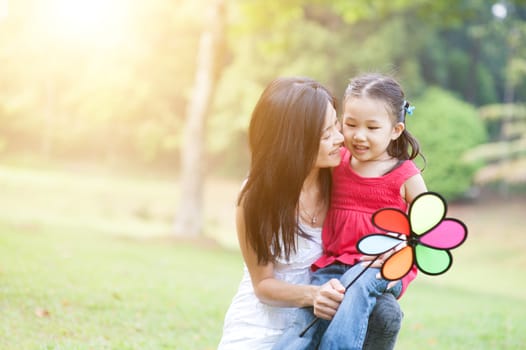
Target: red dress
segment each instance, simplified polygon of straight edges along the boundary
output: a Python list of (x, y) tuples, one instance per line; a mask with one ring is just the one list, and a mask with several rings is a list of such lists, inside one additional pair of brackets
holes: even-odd
[[(382, 208), (397, 208), (407, 213), (408, 205), (400, 195), (400, 187), (411, 177), (420, 173), (413, 161), (407, 160), (390, 172), (380, 177), (369, 178), (363, 177), (354, 172), (350, 165), (350, 152), (344, 148), (340, 165), (333, 170), (333, 183), (331, 204), (324, 223), (322, 235), (323, 249), (323, 254), (312, 266), (313, 270), (325, 267), (337, 261), (349, 265), (353, 265), (357, 263), (361, 255), (356, 249), (356, 245), (359, 239), (368, 234), (382, 231), (373, 225), (371, 220), (373, 213)], [(416, 276), (417, 270), (414, 266), (410, 273), (402, 279), (403, 288), (402, 295), (408, 285)]]

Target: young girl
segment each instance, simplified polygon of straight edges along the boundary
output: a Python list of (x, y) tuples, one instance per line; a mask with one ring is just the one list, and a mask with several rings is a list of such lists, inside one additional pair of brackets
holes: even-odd
[[(405, 99), (401, 86), (392, 78), (377, 74), (367, 74), (356, 78), (351, 81), (345, 93), (342, 125), (345, 147), (340, 165), (333, 170), (333, 185), (331, 203), (322, 232), (323, 254), (313, 265), (314, 273), (313, 278), (322, 282), (337, 276), (345, 286), (365, 268), (361, 255), (356, 248), (357, 241), (365, 235), (379, 231), (371, 222), (372, 215), (379, 209), (389, 207), (406, 211), (409, 204), (419, 194), (427, 190), (420, 172), (412, 160), (420, 154), (418, 142), (406, 129), (406, 116), (412, 113), (412, 107)], [(366, 270), (346, 292), (345, 297), (332, 321), (319, 320), (301, 338), (300, 334), (314, 317), (311, 310), (306, 308), (300, 310), (294, 326), (287, 331), (273, 349), (309, 349), (317, 346), (321, 349), (357, 349), (368, 348), (364, 342), (370, 314), (378, 296), (385, 292), (392, 293), (393, 297), (399, 298), (416, 275), (416, 267), (400, 281), (390, 282), (379, 277), (379, 268), (387, 255)], [(385, 343), (383, 349), (392, 349), (395, 344), (395, 336), (390, 343)]]

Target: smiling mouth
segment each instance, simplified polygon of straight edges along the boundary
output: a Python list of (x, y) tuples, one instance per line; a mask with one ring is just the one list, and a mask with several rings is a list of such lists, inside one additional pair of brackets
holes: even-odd
[(368, 149), (369, 148), (365, 146), (353, 145), (353, 149), (359, 151), (364, 151)]

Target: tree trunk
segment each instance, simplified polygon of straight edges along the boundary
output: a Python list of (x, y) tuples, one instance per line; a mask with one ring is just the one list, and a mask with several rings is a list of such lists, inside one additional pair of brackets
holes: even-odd
[(203, 149), (205, 120), (213, 100), (214, 90), (222, 68), (221, 60), (225, 39), (225, 9), (223, 0), (216, 0), (209, 8), (208, 18), (205, 19), (203, 32), (200, 39), (195, 80), (191, 97), (189, 101), (186, 113), (186, 122), (183, 132), (183, 141), (181, 148), (180, 201), (174, 224), (174, 235), (179, 236), (197, 236), (202, 233), (203, 223), (203, 198), (204, 176), (203, 166), (205, 162)]
[(56, 127), (55, 123), (56, 115), (56, 96), (55, 85), (53, 81), (54, 78), (50, 75), (44, 79), (46, 79), (44, 83), (44, 97), (45, 99), (43, 111), (43, 120), (42, 131), (40, 141), (40, 150), (41, 156), (48, 161), (51, 157), (55, 135), (54, 131)]

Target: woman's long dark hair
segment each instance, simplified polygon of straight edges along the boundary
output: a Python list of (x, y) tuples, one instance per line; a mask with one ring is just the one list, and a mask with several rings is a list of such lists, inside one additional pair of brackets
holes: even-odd
[[(252, 114), (248, 133), (251, 161), (248, 178), (238, 198), (238, 205), (243, 205), (247, 241), (257, 254), (259, 264), (275, 262), (278, 257), (289, 258), (296, 248), (296, 236), (302, 233), (298, 226), (298, 214), (297, 207), (303, 183), (315, 164), (317, 157), (328, 104), (336, 105), (335, 100), (328, 90), (315, 81), (307, 78), (278, 78), (270, 83), (263, 92)], [(320, 169), (320, 182), (323, 200), (329, 203), (331, 176), (329, 169)]]

